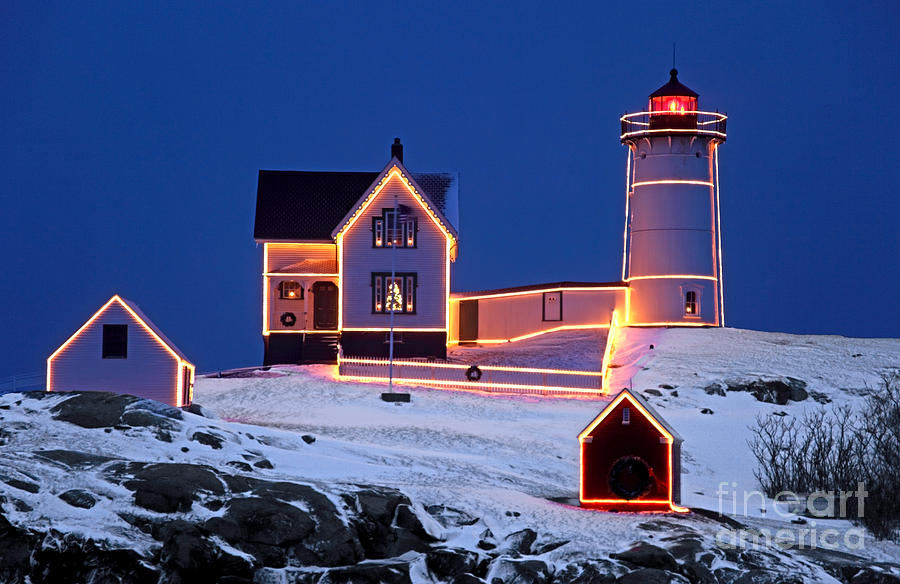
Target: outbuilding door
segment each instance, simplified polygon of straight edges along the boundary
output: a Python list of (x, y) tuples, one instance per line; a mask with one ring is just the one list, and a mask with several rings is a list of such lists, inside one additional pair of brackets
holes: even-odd
[(458, 334), (460, 342), (476, 342), (478, 338), (478, 299), (473, 300), (462, 300), (459, 304), (459, 329)]
[(185, 406), (190, 404), (192, 400), (191, 370), (186, 366), (182, 366), (182, 403), (179, 405)]
[(337, 316), (338, 288), (333, 282), (315, 282), (312, 288), (314, 300), (314, 328), (318, 330), (333, 330), (337, 329)]

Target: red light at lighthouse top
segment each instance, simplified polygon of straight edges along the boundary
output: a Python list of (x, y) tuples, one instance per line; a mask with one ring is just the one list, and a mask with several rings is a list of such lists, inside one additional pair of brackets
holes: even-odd
[(678, 71), (673, 68), (670, 72), (671, 80), (651, 94), (649, 98), (650, 124), (651, 128), (663, 127), (682, 128), (696, 127), (699, 95), (678, 81), (677, 77)]
[(718, 112), (699, 112), (698, 94), (677, 80), (678, 70), (673, 68), (670, 72), (670, 81), (649, 95), (649, 110), (621, 116), (621, 132), (620, 139), (623, 143), (654, 136), (681, 135), (703, 135), (720, 142), (726, 139), (725, 129), (727, 116)]
[(690, 89), (677, 80), (678, 70), (673, 68), (670, 72), (671, 78), (666, 84), (650, 94), (650, 113), (675, 114), (683, 115), (697, 111), (699, 94)]

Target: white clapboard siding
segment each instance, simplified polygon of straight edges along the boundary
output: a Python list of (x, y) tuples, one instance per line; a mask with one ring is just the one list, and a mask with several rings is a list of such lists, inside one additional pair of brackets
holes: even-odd
[[(73, 340), (51, 359), (49, 384), (52, 391), (107, 391), (134, 395), (176, 405), (176, 392), (178, 377), (180, 373), (179, 360), (168, 351), (120, 304), (114, 302)], [(102, 330), (104, 324), (128, 324), (127, 359), (102, 359)]]
[[(625, 314), (626, 292), (625, 288), (612, 288), (600, 290), (582, 290), (574, 287), (562, 290), (562, 319), (545, 321), (543, 309), (544, 296), (542, 290), (523, 294), (478, 298), (478, 340), (506, 340), (561, 327), (586, 327), (594, 325), (601, 327), (609, 325), (612, 310), (618, 310), (621, 315)], [(452, 299), (451, 340), (459, 340), (459, 302), (466, 300), (465, 295)]]
[[(416, 314), (395, 314), (395, 326), (399, 328), (446, 328), (446, 308), (449, 289), (446, 282), (447, 238), (397, 176), (393, 177), (359, 218), (343, 235), (343, 280), (342, 303), (344, 328), (389, 327), (390, 314), (372, 314), (372, 272), (391, 272), (391, 255), (396, 254), (395, 272), (412, 272), (417, 274)], [(417, 248), (373, 248), (372, 243), (372, 218), (382, 214), (383, 209), (393, 207), (396, 193), (398, 204), (407, 205), (418, 222)]]
[[(275, 276), (267, 277), (269, 281), (268, 292), (269, 299), (268, 324), (268, 330), (289, 330), (298, 331), (314, 329), (315, 294), (312, 289), (316, 282), (330, 282), (338, 286), (339, 277), (327, 276)], [(297, 281), (303, 289), (303, 298), (293, 299), (281, 299), (279, 285), (286, 281)], [(287, 312), (292, 312), (297, 320), (293, 327), (284, 326), (281, 322), (281, 315)]]
[(266, 247), (267, 253), (265, 271), (273, 273), (337, 273), (337, 246), (332, 243), (267, 243)]

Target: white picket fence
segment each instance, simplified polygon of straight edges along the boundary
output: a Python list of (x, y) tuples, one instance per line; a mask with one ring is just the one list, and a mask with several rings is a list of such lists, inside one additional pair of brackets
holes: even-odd
[[(338, 374), (342, 379), (364, 381), (384, 382), (391, 378), (396, 382), (442, 388), (520, 394), (571, 396), (589, 396), (602, 395), (606, 389), (606, 376), (615, 348), (618, 326), (618, 313), (613, 311), (610, 317), (610, 324), (600, 372), (586, 371), (469, 364), (432, 359), (412, 359), (394, 360), (392, 364), (386, 359), (366, 357), (348, 357), (338, 353)], [(474, 366), (478, 371), (477, 380), (471, 373)]]
[[(601, 372), (515, 367), (492, 365), (474, 365), (480, 373), (480, 378), (475, 380), (473, 375), (467, 373), (473, 365), (432, 359), (404, 359), (393, 361), (392, 375), (394, 382), (452, 389), (473, 390), (491, 392), (542, 395), (598, 395), (602, 393), (602, 376)], [(387, 359), (340, 356), (338, 365), (339, 375), (342, 379), (364, 381), (387, 381), (390, 373), (390, 363)]]

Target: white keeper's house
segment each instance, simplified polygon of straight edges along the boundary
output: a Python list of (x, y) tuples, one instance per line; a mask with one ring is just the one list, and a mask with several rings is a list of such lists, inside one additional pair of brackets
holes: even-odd
[(381, 172), (342, 172), (260, 171), (254, 237), (263, 247), (263, 333), (266, 364), (335, 361), (338, 341), (348, 355), (387, 355), (391, 320), (395, 330), (395, 356), (445, 356), (449, 329), (450, 263), (455, 260), (458, 247), (458, 176), (453, 173), (412, 173), (403, 166), (403, 147), (397, 139), (391, 148), (391, 159)]
[(669, 81), (650, 95), (646, 110), (621, 116), (620, 142), (627, 147), (623, 273), (610, 282), (559, 282), (485, 291), (451, 293), (450, 266), (459, 253), (459, 181), (456, 173), (415, 173), (405, 169), (399, 138), (392, 144), (390, 161), (381, 172), (259, 171), (254, 238), (263, 246), (262, 313), (265, 364), (335, 362), (339, 345), (347, 356), (388, 356), (391, 324), (394, 330), (394, 356), (446, 358), (446, 346), (457, 343), (506, 343), (561, 330), (607, 328), (614, 318), (621, 326), (724, 326), (717, 148), (725, 141), (726, 115), (699, 110), (698, 94), (680, 83), (674, 68)]

